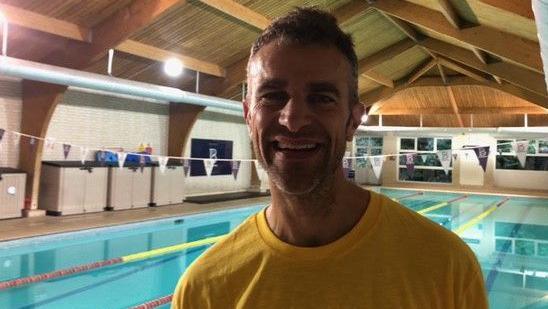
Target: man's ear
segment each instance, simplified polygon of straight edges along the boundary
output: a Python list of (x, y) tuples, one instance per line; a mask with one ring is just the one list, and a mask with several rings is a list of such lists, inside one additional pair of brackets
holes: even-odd
[(248, 130), (248, 132), (251, 139), (250, 121), (250, 117), (249, 102), (246, 95), (246, 97), (244, 97), (242, 101), (243, 109), (243, 113), (244, 119), (246, 123)]
[(361, 123), (361, 119), (365, 109), (364, 105), (358, 102), (352, 106), (351, 111), (350, 120), (347, 125), (346, 132), (346, 140), (348, 141), (352, 141), (353, 136), (358, 127)]

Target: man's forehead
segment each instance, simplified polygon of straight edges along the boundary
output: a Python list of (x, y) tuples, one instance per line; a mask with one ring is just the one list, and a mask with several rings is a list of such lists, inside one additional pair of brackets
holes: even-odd
[(349, 64), (341, 53), (335, 47), (316, 45), (285, 44), (277, 42), (273, 42), (266, 45), (257, 52), (250, 60), (248, 70), (248, 77), (252, 78), (261, 77), (275, 77), (275, 75), (281, 75), (294, 73), (309, 74), (332, 75), (343, 74), (348, 73), (351, 69)]

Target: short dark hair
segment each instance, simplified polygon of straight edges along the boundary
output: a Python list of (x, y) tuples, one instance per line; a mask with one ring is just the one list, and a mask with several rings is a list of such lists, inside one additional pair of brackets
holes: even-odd
[(357, 92), (358, 82), (358, 62), (352, 38), (349, 34), (344, 33), (338, 26), (336, 18), (330, 14), (314, 7), (309, 7), (305, 8), (297, 8), (286, 15), (276, 19), (267, 27), (254, 43), (251, 49), (250, 56), (250, 61), (261, 48), (274, 41), (280, 41), (284, 43), (304, 45), (317, 45), (337, 48), (344, 56), (348, 61), (351, 67), (352, 84), (350, 86), (351, 99), (356, 103), (358, 102), (358, 96)]

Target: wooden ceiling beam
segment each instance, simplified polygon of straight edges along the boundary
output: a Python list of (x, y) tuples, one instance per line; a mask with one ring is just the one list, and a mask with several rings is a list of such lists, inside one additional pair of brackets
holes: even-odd
[(480, 0), (480, 2), (484, 3), (490, 6), (495, 7), (499, 9), (513, 13), (532, 20), (534, 19), (534, 15), (532, 9), (532, 5), (531, 0), (518, 0), (520, 1), (512, 0)]
[(386, 13), (386, 12), (378, 10), (379, 14), (380, 13), (397, 27), (401, 31), (409, 38), (415, 42), (418, 42), (424, 37), (419, 33), (411, 26), (405, 22)]
[(222, 77), (226, 77), (226, 70), (222, 67), (218, 65), (191, 57), (161, 49), (156, 47), (131, 40), (126, 40), (117, 46), (116, 50), (148, 59), (161, 62), (165, 61), (166, 59), (173, 58), (179, 59), (183, 64), (183, 66), (192, 70), (209, 74), (215, 76)]
[(409, 84), (413, 83), (415, 81), (422, 76), (438, 63), (436, 59), (433, 59), (426, 63), (419, 69), (407, 79), (406, 83)]
[(362, 74), (372, 70), (383, 63), (388, 61), (417, 45), (412, 40), (408, 39), (404, 39), (377, 52), (372, 55), (362, 59), (358, 63), (358, 73)]
[(369, 71), (361, 75), (375, 82), (388, 87), (393, 88), (394, 88), (394, 84), (393, 80), (377, 72), (373, 71)]
[(466, 49), (432, 38), (428, 38), (420, 42), (420, 45), (436, 53), (452, 60), (460, 63), (488, 74), (494, 75), (515, 85), (544, 96), (548, 96), (543, 75), (510, 63), (500, 61), (494, 63), (484, 64), (476, 58), (472, 52)]
[(456, 116), (460, 127), (464, 127), (464, 124), (461, 115), (460, 115), (458, 106), (452, 89), (450, 86), (446, 87), (450, 100), (451, 107), (455, 115)]
[(481, 25), (476, 26), (463, 29), (455, 29), (440, 12), (406, 1), (390, 0), (382, 0), (372, 4), (375, 8), (388, 14), (442, 35), (451, 37), (461, 42), (520, 65), (536, 72), (542, 74), (542, 62), (540, 56), (540, 48), (538, 43), (523, 38), (519, 36)]
[(438, 0), (438, 3), (440, 7), (442, 13), (450, 24), (455, 28), (460, 30), (460, 26), (461, 22), (458, 14), (453, 7), (449, 0)]
[(258, 29), (263, 30), (270, 25), (271, 21), (270, 19), (252, 10), (245, 6), (240, 4), (235, 1), (231, 0), (198, 0), (201, 2), (226, 14)]
[(444, 84), (447, 84), (448, 82), (448, 80), (443, 68), (443, 67), (438, 61), (437, 66), (438, 70), (440, 74), (440, 76)]
[(476, 73), (471, 70), (465, 68), (461, 65), (457, 64), (442, 57), (438, 57), (438, 62), (442, 65), (446, 67), (478, 81), (481, 83), (485, 83), (489, 82), (489, 80), (483, 76), (480, 75)]
[(3, 14), (10, 24), (14, 24), (23, 27), (60, 36), (83, 42), (91, 42), (91, 33), (88, 28), (47, 16), (6, 4), (0, 4), (0, 10)]
[[(521, 106), (517, 107), (479, 107), (459, 108), (459, 112), (461, 115), (474, 114), (548, 114), (548, 110), (539, 107), (531, 106)], [(370, 115), (382, 114), (385, 115), (419, 115), (454, 114), (453, 108), (437, 108), (433, 107), (423, 108), (391, 108), (389, 106), (372, 110), (371, 109)]]
[(340, 26), (365, 13), (370, 9), (371, 9), (371, 5), (367, 4), (366, 1), (360, 0), (353, 0), (348, 3), (336, 9), (333, 13), (337, 20)]

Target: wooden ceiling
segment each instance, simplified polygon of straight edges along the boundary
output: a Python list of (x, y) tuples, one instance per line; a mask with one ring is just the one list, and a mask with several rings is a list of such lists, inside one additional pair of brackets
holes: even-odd
[[(108, 48), (115, 48), (113, 75), (121, 78), (171, 86), (190, 91), (195, 91), (196, 72), (200, 72), (200, 92), (239, 100), (250, 46), (263, 29), (275, 18), (283, 15), (296, 6), (315, 5), (334, 14), (343, 30), (353, 36), (359, 61), (359, 86), (361, 102), (370, 107), (370, 113), (387, 115), (384, 124), (394, 122), (403, 125), (417, 125), (421, 118), (424, 126), (522, 126), (525, 113), (530, 115), (529, 125), (548, 126), (548, 96), (542, 70), (539, 45), (530, 0), (376, 0), (307, 1), (243, 0), (93, 0), (0, 0), (0, 9), (11, 23), (8, 56), (106, 74)], [(188, 71), (178, 79), (167, 78), (162, 72), (162, 61), (169, 57), (181, 58)]]

